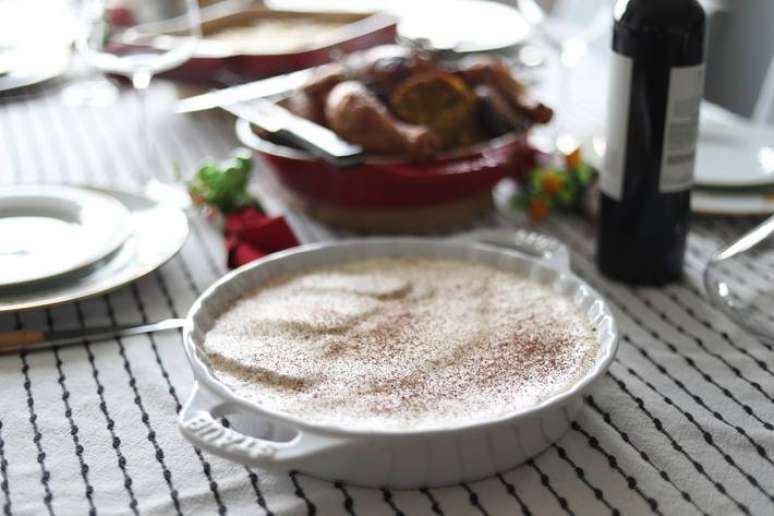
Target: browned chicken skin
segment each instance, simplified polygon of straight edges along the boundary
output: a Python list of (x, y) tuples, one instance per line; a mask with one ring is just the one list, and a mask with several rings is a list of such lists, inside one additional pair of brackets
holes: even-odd
[(334, 87), (326, 98), (325, 113), (329, 127), (345, 139), (361, 146), (370, 152), (392, 154), (398, 153), (407, 154), (417, 159), (422, 159), (430, 156), (440, 148), (440, 142), (427, 128), (405, 123), (396, 119), (373, 93), (361, 83), (356, 81), (345, 81)]
[[(330, 128), (346, 140), (361, 145), (367, 152), (379, 154), (404, 154), (416, 159), (424, 159), (443, 149), (465, 146), (512, 129), (522, 130), (535, 123), (542, 124), (552, 120), (553, 110), (530, 98), (522, 84), (514, 77), (507, 65), (495, 58), (476, 58), (454, 65), (440, 63), (397, 46), (383, 46), (350, 55), (340, 63), (325, 66), (305, 85), (283, 101), (283, 105), (296, 114)], [(475, 102), (474, 90), (488, 92), (483, 97), (479, 95), (479, 102), (486, 102), (506, 127), (487, 131)]]
[(477, 57), (463, 64), (457, 73), (471, 86), (484, 85), (490, 87), (498, 93), (510, 104), (513, 109), (522, 114), (535, 123), (542, 124), (548, 123), (553, 118), (553, 110), (531, 98), (526, 92), (522, 84), (514, 78), (510, 69), (502, 62), (492, 57)]

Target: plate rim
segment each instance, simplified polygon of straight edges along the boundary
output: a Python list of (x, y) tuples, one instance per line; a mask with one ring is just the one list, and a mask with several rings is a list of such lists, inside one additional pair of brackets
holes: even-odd
[[(12, 92), (47, 82), (61, 76), (66, 72), (73, 54), (66, 45), (62, 45), (62, 47), (55, 52), (56, 57), (47, 62), (48, 66), (44, 68), (42, 72), (34, 73), (17, 79), (18, 82), (3, 86), (3, 76), (0, 76), (0, 94)], [(33, 53), (33, 57), (39, 57), (41, 53)], [(13, 79), (13, 73), (10, 71), (7, 75)]]
[[(87, 268), (107, 258), (119, 249), (131, 235), (131, 213), (124, 203), (110, 195), (101, 194), (87, 188), (60, 184), (45, 184), (29, 183), (0, 188), (0, 204), (4, 198), (16, 196), (24, 196), (64, 200), (81, 207), (85, 206), (89, 203), (102, 203), (102, 209), (112, 204), (111, 209), (115, 209), (115, 214), (118, 219), (117, 228), (113, 228), (109, 233), (107, 243), (77, 259), (68, 267), (47, 275), (9, 282), (0, 280), (0, 289), (17, 288), (50, 280), (54, 280)], [(15, 194), (13, 190), (22, 190)]]
[[(722, 180), (701, 180), (698, 173), (699, 167), (699, 158), (702, 135), (706, 135), (708, 131), (714, 131), (726, 135), (730, 133), (737, 133), (742, 130), (745, 133), (738, 135), (738, 139), (748, 141), (750, 137), (754, 135), (755, 141), (763, 146), (763, 141), (767, 141), (767, 135), (772, 143), (774, 140), (774, 129), (766, 127), (758, 127), (746, 121), (740, 122), (727, 123), (711, 121), (702, 121), (700, 128), (697, 143), (696, 170), (694, 174), (694, 184), (698, 186), (716, 188), (742, 188), (770, 186), (774, 185), (774, 170), (770, 173), (768, 179), (764, 180), (761, 178), (757, 180), (745, 181), (735, 181), (731, 182)], [(768, 147), (774, 149), (774, 143)], [(740, 148), (737, 152), (742, 152)]]
[[(94, 289), (82, 295), (75, 294), (65, 295), (58, 298), (50, 292), (57, 292), (56, 288), (41, 292), (40, 298), (46, 297), (44, 301), (37, 300), (19, 302), (3, 303), (0, 297), (0, 313), (19, 312), (38, 309), (49, 308), (77, 301), (81, 301), (112, 292), (144, 277), (161, 267), (178, 255), (187, 241), (191, 231), (189, 217), (181, 210), (170, 207), (162, 207), (170, 213), (174, 213), (180, 220), (182, 230), (180, 238), (180, 243), (172, 250), (150, 264), (139, 270), (129, 278), (125, 278), (117, 282), (105, 282), (105, 286)], [(139, 202), (146, 203), (160, 207), (160, 205), (141, 193), (122, 189), (84, 185), (70, 185), (105, 194), (115, 198), (124, 205), (131, 214), (133, 210), (125, 204), (121, 197), (133, 198)], [(108, 259), (112, 259), (116, 256), (112, 256)]]

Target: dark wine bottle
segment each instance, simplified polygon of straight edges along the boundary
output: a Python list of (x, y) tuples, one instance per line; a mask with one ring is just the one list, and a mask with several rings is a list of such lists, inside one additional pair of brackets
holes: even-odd
[(597, 264), (602, 274), (629, 284), (661, 285), (681, 278), (690, 214), (690, 190), (692, 186), (699, 113), (704, 77), (703, 52), (705, 21), (704, 11), (696, 0), (620, 0), (615, 4), (608, 111), (606, 155), (600, 178), (601, 201), (598, 231)]

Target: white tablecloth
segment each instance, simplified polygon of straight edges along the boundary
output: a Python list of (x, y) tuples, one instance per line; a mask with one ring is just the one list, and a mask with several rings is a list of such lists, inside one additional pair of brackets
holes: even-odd
[[(608, 375), (585, 397), (585, 409), (567, 436), (521, 467), (478, 482), (440, 489), (404, 491), (374, 490), (329, 483), (298, 474), (289, 475), (247, 469), (195, 449), (179, 435), (175, 419), (193, 381), (176, 332), (83, 344), (58, 350), (0, 357), (0, 504), (4, 514), (318, 514), (405, 515), (530, 514), (773, 514), (774, 503), (774, 347), (749, 335), (707, 304), (700, 285), (700, 271), (713, 249), (751, 225), (754, 220), (697, 219), (690, 238), (685, 281), (662, 289), (624, 287), (600, 277), (593, 264), (594, 227), (579, 219), (555, 218), (538, 228), (565, 241), (573, 252), (573, 269), (611, 301), (622, 332), (620, 352)], [(136, 103), (128, 93), (113, 108), (63, 108), (54, 94), (32, 98), (0, 99), (0, 184), (59, 181), (140, 190), (145, 176), (135, 131)], [(200, 292), (225, 271), (221, 240), (205, 220), (193, 219), (191, 236), (182, 253), (154, 274), (106, 296), (48, 310), (0, 316), (0, 331), (16, 328), (68, 328), (182, 316)], [(170, 87), (160, 86), (152, 89), (152, 126), (163, 164), (178, 161), (184, 171), (193, 171), (205, 156), (224, 157), (236, 144), (230, 119), (219, 112), (173, 117)], [(330, 231), (297, 214), (286, 213), (304, 242), (335, 237)], [(734, 273), (753, 284), (759, 276), (774, 274), (774, 263), (744, 263)], [(287, 211), (271, 191), (263, 188), (264, 202), (273, 213)], [(258, 167), (258, 187), (261, 191), (263, 170)], [(499, 224), (492, 217), (477, 225)]]

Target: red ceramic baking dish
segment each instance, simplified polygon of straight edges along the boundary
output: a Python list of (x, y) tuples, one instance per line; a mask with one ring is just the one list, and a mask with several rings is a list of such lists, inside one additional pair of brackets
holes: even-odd
[[(411, 162), (390, 157), (370, 157), (361, 165), (348, 168), (339, 168), (318, 159), (303, 151), (268, 141), (255, 133), (249, 122), (240, 118), (236, 125), (236, 132), (241, 142), (253, 150), (269, 164), (268, 168), (283, 189), (325, 221), (360, 229), (372, 229), (392, 231), (435, 228), (436, 224), (425, 224), (415, 219), (430, 216), (440, 222), (445, 218), (456, 223), (491, 206), (491, 189), (504, 177), (518, 177), (535, 164), (536, 152), (527, 142), (527, 133), (511, 133), (460, 151), (446, 154), (428, 162)], [(379, 220), (395, 215), (402, 220), (413, 219), (421, 226), (384, 223), (372, 220), (377, 213)]]
[[(241, 82), (316, 66), (329, 62), (338, 55), (394, 42), (397, 34), (397, 21), (393, 16), (383, 13), (324, 12), (277, 10), (264, 7), (254, 7), (212, 17), (202, 23), (203, 37), (191, 59), (166, 75), (174, 78), (199, 82), (222, 83)], [(243, 46), (234, 42), (233, 30), (247, 31), (262, 25), (274, 35), (258, 32), (251, 38), (249, 32), (243, 32), (241, 38), (246, 38)], [(325, 32), (317, 35), (308, 34), (306, 39), (298, 37), (298, 30), (308, 32), (317, 23)], [(217, 36), (225, 31), (232, 31), (231, 39), (225, 41)]]

